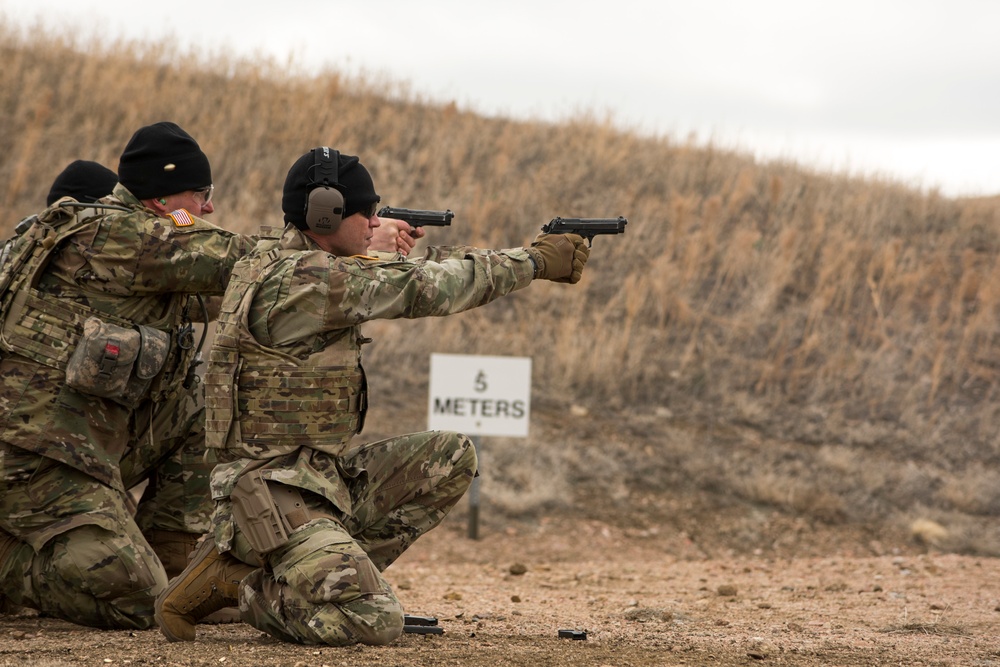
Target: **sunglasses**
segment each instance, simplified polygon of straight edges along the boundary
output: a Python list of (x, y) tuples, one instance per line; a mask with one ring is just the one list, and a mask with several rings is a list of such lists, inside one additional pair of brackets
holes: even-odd
[(214, 192), (214, 184), (202, 188), (194, 189), (193, 192), (199, 200), (201, 205), (204, 206), (211, 202)]
[(370, 219), (375, 216), (378, 202), (373, 202), (370, 204), (366, 207), (358, 211), (368, 219)]

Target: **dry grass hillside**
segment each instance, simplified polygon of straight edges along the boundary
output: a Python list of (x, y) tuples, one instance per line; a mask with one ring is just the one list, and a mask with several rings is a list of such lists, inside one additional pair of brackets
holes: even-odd
[(480, 117), (450, 105), (427, 103), (398, 83), (348, 78), (333, 72), (309, 76), (279, 62), (236, 62), (210, 51), (175, 56), (166, 45), (84, 43), (40, 30), (25, 35), (0, 22), (0, 208), (6, 212), (5, 233), (23, 216), (40, 209), (52, 178), (73, 158), (95, 159), (112, 168), (132, 131), (147, 123), (173, 119), (195, 136), (214, 163), (218, 225), (249, 232), (280, 219), (280, 191), (286, 169), (301, 153), (323, 143), (364, 158), (386, 203), (417, 208), (451, 208), (457, 215), (451, 228), (430, 232), (433, 243), (506, 247), (525, 244), (552, 216), (629, 217), (626, 235), (597, 238), (585, 278), (578, 286), (542, 284), (478, 311), (440, 320), (373, 323), (371, 365), (379, 400), (407, 417), (387, 428), (421, 429), (430, 352), (532, 356), (534, 361), (534, 408), (540, 424), (529, 441), (490, 441), (485, 470), (495, 509), (514, 519), (571, 511), (580, 497), (600, 497), (623, 515), (635, 508), (637, 495), (682, 489), (830, 525), (863, 527), (870, 535), (913, 533), (940, 550), (1000, 556), (995, 518), (1000, 509), (1000, 444), (997, 437), (1000, 379), (1000, 202), (955, 200), (884, 181), (813, 172), (794, 164), (758, 161), (736, 151), (635, 134), (591, 117), (553, 124)]

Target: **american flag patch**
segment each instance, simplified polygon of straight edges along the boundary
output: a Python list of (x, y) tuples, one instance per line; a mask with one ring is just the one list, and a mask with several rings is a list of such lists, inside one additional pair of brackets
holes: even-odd
[(182, 208), (174, 211), (167, 214), (167, 216), (173, 220), (176, 227), (184, 227), (193, 225), (194, 221), (187, 210)]

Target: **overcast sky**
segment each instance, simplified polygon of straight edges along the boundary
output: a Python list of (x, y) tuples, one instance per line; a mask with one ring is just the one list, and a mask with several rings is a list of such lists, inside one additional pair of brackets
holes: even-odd
[(762, 158), (784, 157), (821, 170), (885, 176), (909, 185), (956, 195), (1000, 194), (1000, 2), (989, 0), (845, 0), (818, 2), (806, 0), (508, 0), (502, 3), (483, 0), (241, 0), (171, 0), (0, 0), (0, 11), (12, 22), (28, 25), (36, 19), (63, 30), (77, 25), (84, 34), (177, 40), (182, 49), (195, 43), (242, 54), (292, 55), (299, 65), (377, 74), (408, 85), (412, 93), (484, 113), (559, 120), (586, 112), (612, 117), (621, 127), (752, 152)]

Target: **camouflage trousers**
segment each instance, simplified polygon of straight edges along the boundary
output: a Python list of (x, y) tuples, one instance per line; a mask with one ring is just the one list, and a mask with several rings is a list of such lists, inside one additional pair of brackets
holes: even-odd
[(131, 450), (125, 453), (120, 464), (120, 468), (125, 488), (134, 489), (145, 484), (134, 520), (147, 535), (151, 530), (172, 531), (202, 535), (209, 529), (214, 505), (211, 499), (209, 480), (215, 461), (215, 453), (205, 448), (205, 417), (203, 393), (199, 387), (194, 391), (189, 391), (155, 405), (147, 404), (135, 412), (136, 435)]
[(196, 392), (135, 411), (130, 444), (121, 457), (120, 472), (125, 488), (146, 485), (137, 506), (132, 495), (114, 488), (73, 467), (0, 440), (0, 528), (21, 541), (0, 566), (0, 585), (9, 602), (76, 623), (108, 629), (144, 629), (154, 626), (153, 609), (155, 598), (168, 580), (162, 564), (147, 538), (154, 530), (202, 534), (209, 528), (212, 508), (208, 482), (214, 459), (205, 457), (203, 405)]
[(0, 520), (5, 530), (22, 541), (0, 567), (0, 575), (4, 593), (12, 603), (38, 610), (55, 617), (93, 627), (131, 629), (144, 629), (153, 626), (153, 600), (168, 581), (163, 566), (131, 516), (130, 508), (123, 494), (66, 465), (4, 444), (3, 452), (4, 490), (0, 506), (5, 515)]
[[(266, 555), (265, 565), (240, 582), (240, 610), (244, 620), (262, 631), (288, 642), (342, 646), (356, 643), (384, 644), (395, 640), (402, 633), (403, 607), (381, 573), (420, 536), (440, 523), (468, 489), (477, 470), (476, 451), (470, 439), (458, 433), (437, 431), (411, 434), (354, 447), (338, 458), (316, 451), (311, 458), (314, 469), (351, 470), (347, 483), (353, 507), (348, 513), (314, 493), (303, 494), (311, 511), (336, 517), (314, 519), (292, 533), (287, 544)], [(246, 542), (236, 525), (233, 554), (252, 564), (258, 556), (246, 553)], [(225, 516), (228, 499), (216, 511)]]

